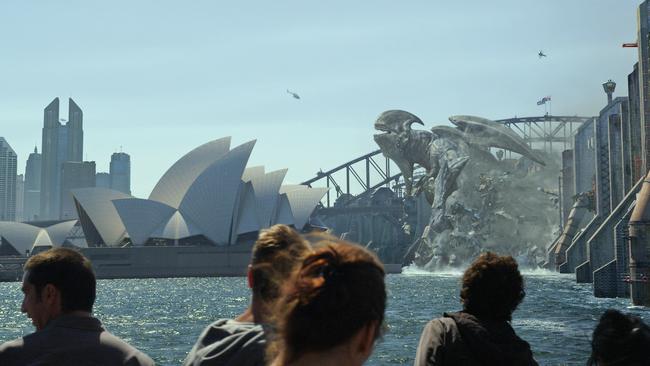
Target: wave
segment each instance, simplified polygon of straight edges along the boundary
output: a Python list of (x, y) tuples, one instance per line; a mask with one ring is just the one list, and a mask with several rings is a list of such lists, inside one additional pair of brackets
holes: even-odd
[[(466, 268), (464, 267), (449, 267), (433, 270), (426, 269), (413, 264), (402, 268), (401, 275), (412, 276), (430, 276), (434, 275), (441, 276), (462, 276)], [(562, 276), (567, 276), (557, 272), (541, 268), (524, 268), (520, 270), (522, 275), (527, 276), (538, 276), (542, 277), (549, 276), (557, 277)]]

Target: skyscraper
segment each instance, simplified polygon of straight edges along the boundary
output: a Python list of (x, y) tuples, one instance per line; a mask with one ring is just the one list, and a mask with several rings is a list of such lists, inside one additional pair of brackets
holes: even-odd
[(16, 184), (16, 194), (15, 199), (16, 203), (15, 214), (15, 221), (23, 222), (24, 218), (24, 174), (19, 174), (21, 175), (17, 175)]
[(638, 21), (638, 50), (639, 54), (638, 71), (639, 85), (638, 85), (640, 105), (639, 106), (639, 114), (641, 126), (641, 139), (643, 154), (643, 164), (642, 171), (646, 173), (650, 168), (650, 73), (650, 1), (646, 0), (639, 5), (637, 23)]
[(35, 146), (34, 152), (30, 154), (27, 160), (25, 170), (24, 208), (23, 217), (24, 221), (32, 221), (37, 220), (40, 216), (40, 204), (41, 182), (41, 170), (42, 156), (38, 152)]
[(15, 219), (17, 164), (17, 155), (11, 147), (3, 137), (0, 137), (0, 221), (14, 221)]
[(63, 163), (62, 169), (61, 186), (61, 196), (60, 200), (61, 204), (61, 209), (59, 217), (62, 219), (70, 219), (77, 218), (77, 214), (74, 205), (71, 190), (78, 188), (82, 188), (95, 187), (96, 166), (94, 161), (74, 162), (68, 161)]
[(97, 187), (110, 189), (110, 174), (105, 172), (98, 172), (97, 174), (96, 172), (95, 182), (95, 186)]
[(111, 189), (119, 191), (127, 194), (131, 194), (130, 187), (130, 156), (122, 152), (117, 153), (113, 153), (111, 157), (110, 168), (110, 174), (111, 184), (110, 182)]
[(44, 123), (42, 139), (41, 196), (41, 219), (58, 219), (61, 211), (61, 173), (63, 163), (68, 161), (81, 162), (83, 153), (83, 130), (82, 126), (83, 116), (82, 110), (78, 106), (70, 97), (69, 102), (68, 122), (63, 126), (59, 121), (59, 100), (57, 96), (44, 110)]

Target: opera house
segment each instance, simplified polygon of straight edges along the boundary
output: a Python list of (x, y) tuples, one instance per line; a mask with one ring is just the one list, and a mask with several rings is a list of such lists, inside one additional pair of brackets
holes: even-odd
[[(230, 149), (230, 137), (225, 137), (202, 145), (188, 153), (170, 167), (155, 186), (148, 199), (143, 199), (105, 188), (86, 188), (73, 190), (72, 194), (85, 240), (83, 244), (74, 243), (92, 260), (98, 278), (117, 278), (238, 275), (245, 274), (250, 258), (250, 250), (259, 230), (278, 223), (290, 225), (299, 230), (310, 230), (309, 217), (328, 189), (294, 185), (282, 185), (287, 169), (265, 172), (263, 167), (246, 167), (255, 143), (251, 141)], [(7, 253), (12, 246), (18, 254), (48, 245), (60, 245), (74, 224), (75, 220), (40, 229), (23, 223), (0, 223), (0, 233)]]

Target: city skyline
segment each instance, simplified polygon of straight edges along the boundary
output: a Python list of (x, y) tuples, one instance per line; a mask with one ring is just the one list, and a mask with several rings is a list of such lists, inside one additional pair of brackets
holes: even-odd
[[(134, 196), (146, 198), (168, 165), (189, 149), (219, 136), (231, 135), (234, 143), (259, 139), (250, 165), (265, 164), (269, 170), (288, 167), (287, 182), (297, 183), (312, 177), (317, 170), (331, 168), (377, 148), (372, 139), (374, 119), (385, 109), (404, 108), (422, 117), (428, 129), (454, 114), (474, 114), (494, 119), (544, 114), (535, 101), (552, 95), (552, 114), (596, 115), (607, 101), (600, 85), (610, 78), (619, 84), (614, 96), (626, 95), (626, 80), (638, 55), (637, 50), (620, 48), (622, 43), (636, 41), (636, 9), (639, 2), (599, 1), (583, 2), (498, 1), (472, 4), (448, 4), (376, 2), (373, 7), (337, 2), (328, 5), (291, 2), (280, 5), (255, 3), (262, 11), (251, 14), (236, 6), (200, 2), (189, 8), (169, 1), (153, 8), (145, 4), (131, 4), (132, 11), (124, 15), (119, 2), (104, 6), (76, 2), (68, 5), (42, 4), (36, 9), (16, 1), (4, 5), (12, 11), (0, 12), (0, 30), (23, 35), (7, 42), (13, 52), (0, 62), (0, 68), (13, 71), (4, 77), (5, 90), (0, 92), (0, 125), (2, 133), (18, 154), (18, 173), (23, 173), (27, 156), (40, 143), (43, 107), (56, 96), (73, 98), (84, 108), (84, 160), (97, 161), (97, 172), (107, 172), (111, 154), (122, 150), (131, 155), (131, 189)], [(78, 45), (72, 48), (60, 46), (63, 39)], [(286, 88), (301, 95), (298, 101), (286, 93)], [(35, 55), (49, 53), (47, 63)], [(59, 21), (74, 16), (79, 22)], [(111, 20), (121, 17), (122, 27)], [(537, 58), (541, 49), (548, 57)]]

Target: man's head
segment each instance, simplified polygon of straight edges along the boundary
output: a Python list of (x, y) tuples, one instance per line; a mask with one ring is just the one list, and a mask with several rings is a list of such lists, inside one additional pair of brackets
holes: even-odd
[(25, 263), (22, 290), (25, 296), (20, 311), (27, 313), (38, 330), (44, 328), (48, 322), (63, 314), (76, 311), (91, 312), (96, 296), (96, 279), (89, 260), (75, 250), (64, 248), (54, 248), (33, 256)]
[(260, 300), (265, 303), (272, 303), (280, 297), (282, 284), (289, 278), (302, 261), (311, 251), (309, 244), (294, 230), (285, 225), (275, 225), (265, 230), (261, 231), (252, 251), (252, 258), (249, 273), (249, 284), (254, 294), (254, 301)]
[(480, 255), (478, 259), (473, 262), (463, 275), (461, 294), (460, 294), (464, 310), (482, 319), (501, 320), (509, 321), (515, 309), (521, 302), (525, 295), (523, 278), (519, 272), (517, 262), (510, 256), (499, 256), (493, 253), (488, 252)]

